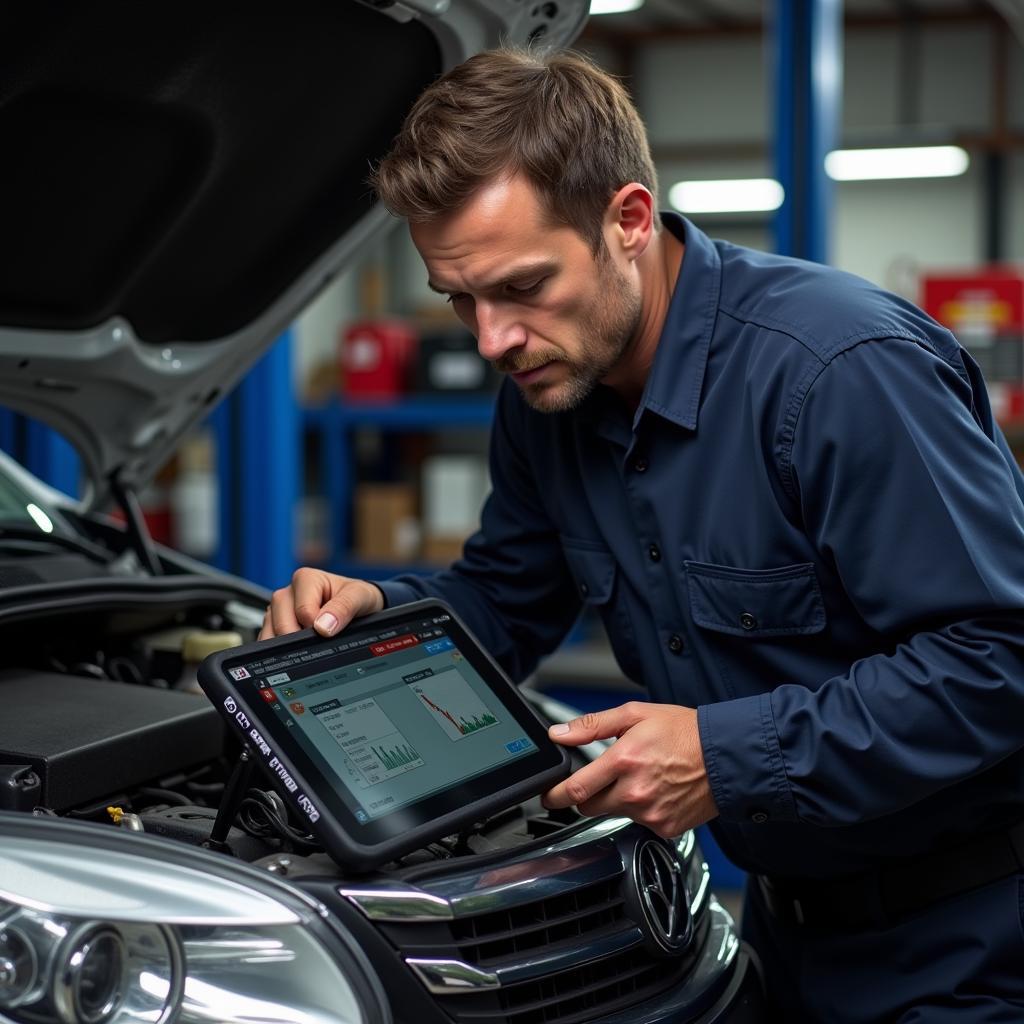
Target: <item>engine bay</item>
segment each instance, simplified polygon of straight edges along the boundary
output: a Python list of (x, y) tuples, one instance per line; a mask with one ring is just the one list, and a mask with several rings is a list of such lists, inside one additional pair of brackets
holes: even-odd
[[(316, 874), (341, 874), (259, 774), (250, 776), (242, 793), (232, 791), (242, 747), (227, 734), (216, 711), (194, 682), (197, 664), (210, 651), (254, 639), (260, 615), (250, 603), (183, 597), (165, 576), (158, 594), (96, 598), (72, 614), (56, 606), (0, 625), (6, 667), (0, 675), (0, 810), (91, 821), (211, 848), (282, 873), (290, 869)], [(548, 812), (533, 798), (384, 866), (387, 871), (513, 848), (547, 837), (581, 820), (574, 812)], [(211, 841), (220, 808), (228, 800), (232, 807), (223, 842)]]

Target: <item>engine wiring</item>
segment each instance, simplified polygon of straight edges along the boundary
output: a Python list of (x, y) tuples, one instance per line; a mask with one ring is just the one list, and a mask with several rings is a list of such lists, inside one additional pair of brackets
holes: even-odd
[(282, 799), (274, 792), (250, 788), (241, 802), (235, 824), (248, 834), (260, 839), (275, 838), (283, 841), (286, 852), (319, 852), (323, 847), (314, 836), (302, 833), (287, 822), (287, 810)]

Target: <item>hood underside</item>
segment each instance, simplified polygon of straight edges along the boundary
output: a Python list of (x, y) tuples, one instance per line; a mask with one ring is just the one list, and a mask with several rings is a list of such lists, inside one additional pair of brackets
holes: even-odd
[(186, 430), (212, 407), (310, 300), (391, 217), (375, 206), (365, 181), (370, 165), (385, 152), (417, 94), (440, 73), (482, 48), (539, 37), (561, 46), (577, 34), (586, 18), (586, 0), (538, 4), (513, 0), (370, 0), (276, 6), (188, 5), (165, 9), (139, 4), (17, 5), (0, 14), (0, 147), (4, 155), (0, 200), (5, 256), (0, 282), (0, 402), (56, 426), (81, 451), (92, 486), (90, 506), (104, 502), (112, 474), (138, 488), (160, 468)]

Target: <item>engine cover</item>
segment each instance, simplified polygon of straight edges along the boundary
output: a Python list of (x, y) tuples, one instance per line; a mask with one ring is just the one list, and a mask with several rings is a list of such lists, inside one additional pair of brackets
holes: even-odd
[(61, 812), (212, 760), (222, 752), (224, 737), (220, 718), (205, 696), (69, 675), (12, 669), (0, 671), (0, 765), (30, 765), (41, 778), (41, 804)]

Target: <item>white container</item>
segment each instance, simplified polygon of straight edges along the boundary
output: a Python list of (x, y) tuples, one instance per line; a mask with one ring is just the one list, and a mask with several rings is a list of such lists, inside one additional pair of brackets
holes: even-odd
[(422, 514), (424, 533), (438, 537), (466, 537), (478, 527), (482, 505), (490, 487), (486, 459), (473, 455), (437, 455), (425, 459), (422, 468)]

